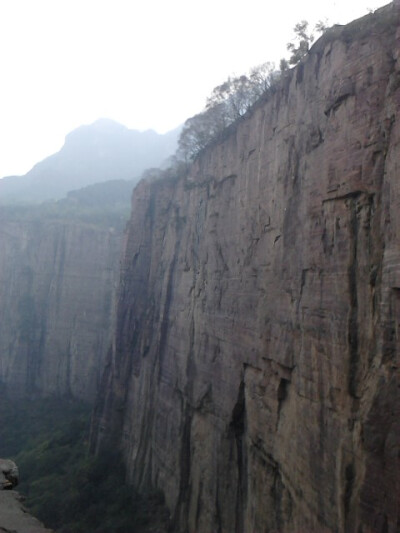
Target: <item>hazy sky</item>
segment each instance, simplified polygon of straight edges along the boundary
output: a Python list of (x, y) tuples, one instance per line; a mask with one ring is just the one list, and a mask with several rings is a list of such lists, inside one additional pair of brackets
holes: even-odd
[(206, 98), (213, 88), (231, 74), (241, 74), (253, 66), (266, 61), (276, 61), (286, 55), (286, 43), (291, 40), (293, 26), (303, 18), (312, 22), (328, 17), (330, 23), (345, 23), (390, 2), (377, 0), (292, 0), (271, 2), (264, 0), (0, 0), (0, 176), (25, 173), (37, 162), (60, 148), (67, 133), (82, 124), (90, 123), (101, 117), (111, 118), (135, 129), (153, 129), (162, 132), (172, 129), (203, 108)]

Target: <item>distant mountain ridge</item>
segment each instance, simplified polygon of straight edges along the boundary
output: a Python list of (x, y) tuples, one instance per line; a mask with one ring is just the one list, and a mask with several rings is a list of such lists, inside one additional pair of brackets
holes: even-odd
[(159, 166), (176, 151), (180, 127), (163, 135), (159, 134), (152, 130), (141, 132), (130, 129), (114, 121), (107, 119), (100, 119), (92, 124), (79, 127), (68, 134), (61, 150), (38, 163), (24, 176), (9, 176), (0, 180), (0, 203), (38, 203), (49, 200), (55, 200), (65, 197), (68, 192), (96, 183), (112, 180), (127, 180), (135, 182), (146, 168)]

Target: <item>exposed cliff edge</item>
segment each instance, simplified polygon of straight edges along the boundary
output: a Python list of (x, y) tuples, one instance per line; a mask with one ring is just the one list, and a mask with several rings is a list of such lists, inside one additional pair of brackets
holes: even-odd
[(222, 141), (199, 156), (186, 178), (140, 183), (135, 190), (123, 265), (112, 354), (105, 372), (94, 421), (94, 446), (121, 443), (132, 483), (141, 490), (157, 486), (164, 491), (177, 531), (204, 532), (396, 532), (400, 525), (399, 424), (400, 208), (400, 14), (393, 4), (345, 27), (336, 27), (317, 42), (305, 61), (287, 75), (280, 88)]
[(21, 502), (21, 498), (17, 492), (13, 491), (0, 491), (0, 533), (52, 533), (52, 530), (45, 528), (37, 519), (33, 517), (26, 511)]

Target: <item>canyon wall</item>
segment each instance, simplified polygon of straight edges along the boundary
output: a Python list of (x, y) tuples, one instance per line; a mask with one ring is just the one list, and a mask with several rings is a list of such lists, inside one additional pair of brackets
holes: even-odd
[(114, 338), (95, 412), (92, 443), (94, 448), (121, 445), (132, 483), (141, 490), (157, 487), (164, 491), (176, 532), (358, 532), (394, 532), (399, 530), (400, 473), (399, 468), (400, 210), (400, 12), (394, 4), (345, 27), (334, 27), (313, 46), (305, 61), (286, 74), (280, 86), (220, 141), (199, 156), (186, 176), (140, 183), (135, 190), (123, 261)]
[(0, 219), (0, 382), (8, 394), (20, 396), (33, 394), (70, 396), (92, 402), (97, 391), (106, 353), (110, 343), (112, 300), (117, 283), (122, 235), (121, 227), (90, 223), (68, 221), (45, 216), (33, 218), (28, 216), (19, 220), (3, 214)]

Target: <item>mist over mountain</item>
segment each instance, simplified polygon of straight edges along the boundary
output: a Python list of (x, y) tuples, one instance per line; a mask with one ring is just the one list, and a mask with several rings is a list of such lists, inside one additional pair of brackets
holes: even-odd
[[(70, 133), (62, 150), (34, 167), (26, 176), (4, 181), (17, 187), (0, 209), (0, 455), (18, 464), (29, 510), (56, 533), (294, 533), (394, 533), (400, 531), (400, 245), (400, 46), (400, 0), (347, 25), (328, 28), (312, 46), (305, 20), (297, 26), (300, 38), (295, 68), (286, 66), (258, 100), (246, 99), (252, 86), (244, 75), (216, 88), (216, 104), (185, 122), (178, 147), (185, 160), (163, 156), (154, 149), (172, 136), (133, 132), (114, 122), (101, 120)], [(50, 533), (49, 529), (19, 527), (18, 508), (11, 522), (3, 522), (11, 502), (1, 496), (10, 481), (10, 466), (0, 469), (0, 532)], [(55, 196), (56, 185), (64, 183), (64, 197)], [(140, 159), (149, 170), (132, 170)]]
[(100, 119), (92, 124), (79, 127), (68, 134), (61, 150), (38, 163), (24, 176), (9, 176), (0, 180), (0, 203), (38, 203), (49, 200), (55, 200), (65, 197), (68, 192), (96, 183), (112, 180), (127, 180), (136, 182), (146, 168), (160, 165), (175, 152), (180, 129), (178, 128), (162, 135), (150, 130), (143, 132), (132, 130), (114, 121), (107, 119)]

